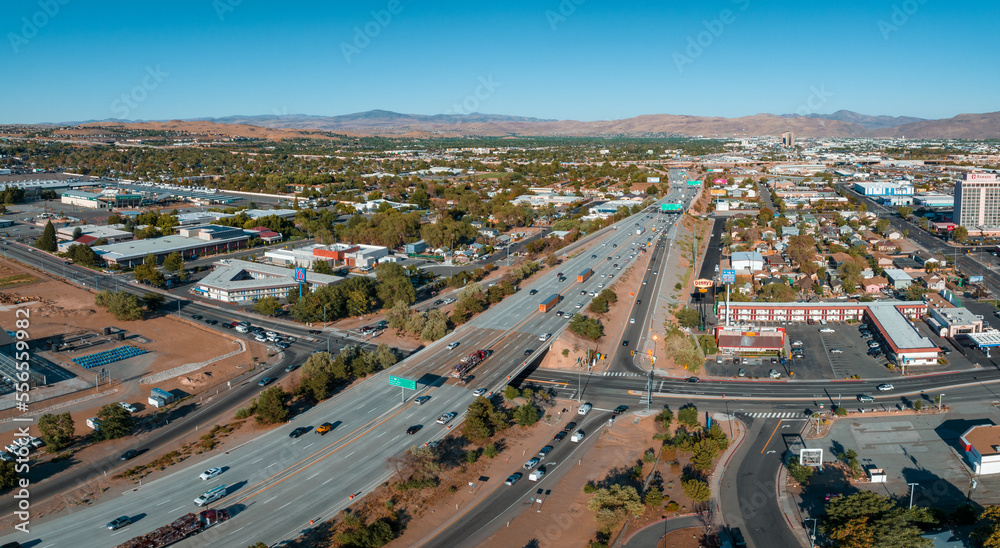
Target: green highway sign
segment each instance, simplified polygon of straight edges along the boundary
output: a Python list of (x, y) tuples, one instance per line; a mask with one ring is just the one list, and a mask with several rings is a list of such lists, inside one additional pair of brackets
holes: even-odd
[(402, 377), (393, 376), (389, 376), (389, 382), (391, 386), (397, 386), (413, 390), (416, 390), (416, 380), (407, 379)]

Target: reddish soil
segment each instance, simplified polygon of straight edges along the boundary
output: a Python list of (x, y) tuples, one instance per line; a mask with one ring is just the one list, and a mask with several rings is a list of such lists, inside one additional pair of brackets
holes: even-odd
[(657, 548), (700, 548), (708, 545), (700, 543), (703, 536), (702, 532), (697, 528), (690, 528), (686, 529), (680, 529), (669, 533), (662, 538), (657, 544)]

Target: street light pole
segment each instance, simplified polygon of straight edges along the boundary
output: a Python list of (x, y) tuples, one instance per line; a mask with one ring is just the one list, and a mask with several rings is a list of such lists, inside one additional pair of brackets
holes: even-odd
[(917, 483), (907, 483), (910, 488), (910, 497), (909, 508), (912, 509), (913, 505), (913, 501), (914, 487), (920, 485)]
[(814, 546), (816, 538), (816, 527), (818, 519), (816, 518), (806, 518), (802, 521), (806, 522), (811, 521), (813, 522), (813, 528), (812, 532), (810, 536), (810, 546)]

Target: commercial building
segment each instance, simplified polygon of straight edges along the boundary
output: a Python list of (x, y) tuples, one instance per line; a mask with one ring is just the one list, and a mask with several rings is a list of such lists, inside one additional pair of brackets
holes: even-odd
[(61, 227), (57, 229), (57, 238), (67, 240), (71, 240), (76, 229), (80, 229), (82, 236), (87, 236), (92, 237), (96, 240), (105, 239), (109, 244), (119, 242), (132, 240), (134, 237), (132, 233), (118, 228), (114, 225), (83, 225)]
[(889, 282), (889, 284), (893, 289), (900, 290), (906, 289), (908, 287), (912, 284), (913, 279), (906, 271), (899, 269), (885, 269), (884, 273)]
[(978, 227), (1000, 227), (1000, 180), (995, 173), (965, 173), (962, 180), (957, 181), (955, 189), (953, 221), (958, 225), (964, 226), (972, 232)]
[[(214, 271), (197, 283), (194, 291), (205, 297), (225, 302), (240, 303), (255, 302), (264, 297), (287, 298), (291, 292), (299, 290), (299, 282), (294, 279), (294, 269), (233, 259), (217, 261)], [(332, 285), (343, 280), (343, 277), (309, 272), (306, 277), (305, 288), (314, 292), (316, 287)]]
[(273, 263), (288, 266), (297, 266), (312, 269), (315, 261), (323, 261), (333, 266), (340, 265), (365, 269), (373, 267), (380, 259), (389, 255), (388, 248), (380, 246), (337, 244), (325, 245), (317, 244), (292, 249), (279, 249), (266, 251), (264, 256)]
[(781, 142), (783, 146), (788, 147), (794, 147), (795, 137), (793, 132), (783, 132), (781, 135)]
[(887, 358), (905, 366), (936, 364), (940, 350), (932, 341), (918, 332), (909, 320), (919, 318), (927, 312), (927, 304), (921, 301), (899, 302), (846, 302), (807, 303), (801, 302), (775, 303), (760, 302), (744, 303), (718, 303), (717, 315), (724, 324), (749, 325), (760, 325), (766, 322), (785, 322), (794, 323), (826, 321), (830, 322), (867, 321), (883, 340)]
[(533, 207), (543, 206), (547, 204), (552, 204), (557, 206), (564, 205), (569, 205), (573, 203), (585, 199), (581, 196), (573, 195), (543, 194), (539, 195), (531, 194), (533, 195), (522, 195), (515, 198), (510, 202), (515, 205), (527, 204)]
[(882, 181), (880, 182), (858, 182), (854, 184), (854, 190), (859, 193), (871, 197), (907, 197), (911, 198), (914, 194), (914, 188), (910, 183), (902, 182), (896, 182)]
[(764, 259), (762, 254), (758, 252), (735, 252), (732, 256), (732, 267), (738, 274), (763, 270), (764, 266)]
[(983, 331), (983, 318), (974, 314), (966, 308), (961, 307), (947, 308), (930, 308), (930, 317), (937, 322), (946, 333), (946, 336), (953, 337), (959, 334), (978, 333)]
[(922, 192), (914, 195), (914, 203), (921, 206), (931, 208), (950, 208), (954, 206), (955, 202), (955, 196), (936, 192)]
[(745, 329), (730, 327), (716, 327), (716, 334), (717, 346), (722, 354), (757, 354), (780, 353), (784, 346), (786, 334), (784, 328), (772, 327), (763, 327), (759, 329)]
[(1000, 426), (990, 425), (978, 425), (970, 428), (960, 437), (965, 452), (965, 456), (971, 467), (974, 475), (1000, 474)]
[(138, 207), (142, 204), (143, 198), (140, 194), (136, 194), (122, 193), (113, 191), (109, 192), (95, 193), (76, 190), (66, 190), (61, 195), (61, 203), (74, 206), (95, 209), (113, 209), (125, 207)]
[(179, 235), (138, 240), (93, 247), (94, 250), (106, 263), (129, 267), (142, 263), (146, 256), (152, 254), (160, 261), (172, 252), (180, 252), (185, 259), (193, 259), (199, 256), (232, 251), (246, 247), (249, 237), (242, 229), (215, 225), (202, 225), (202, 226), (178, 229)]

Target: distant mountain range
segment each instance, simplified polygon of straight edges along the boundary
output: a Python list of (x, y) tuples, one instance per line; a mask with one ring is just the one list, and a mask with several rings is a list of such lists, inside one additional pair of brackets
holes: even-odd
[[(886, 137), (920, 139), (981, 139), (1000, 138), (1000, 112), (977, 114), (961, 114), (949, 119), (929, 120), (913, 117), (874, 116), (843, 110), (830, 114), (788, 115), (763, 114), (733, 118), (659, 114), (643, 115), (619, 120), (589, 121), (559, 120), (477, 113), (424, 115), (398, 113), (382, 109), (337, 116), (289, 115), (232, 116), (169, 122), (173, 125), (189, 122), (201, 124), (209, 123), (307, 131), (322, 131), (360, 135), (431, 137), (440, 136), (504, 136), (508, 135), (543, 136), (722, 137), (746, 137), (764, 135), (778, 135), (788, 130), (800, 137)], [(118, 120), (85, 123), (91, 125), (127, 123), (130, 127), (140, 127), (144, 124), (163, 124), (159, 122), (134, 123)]]

